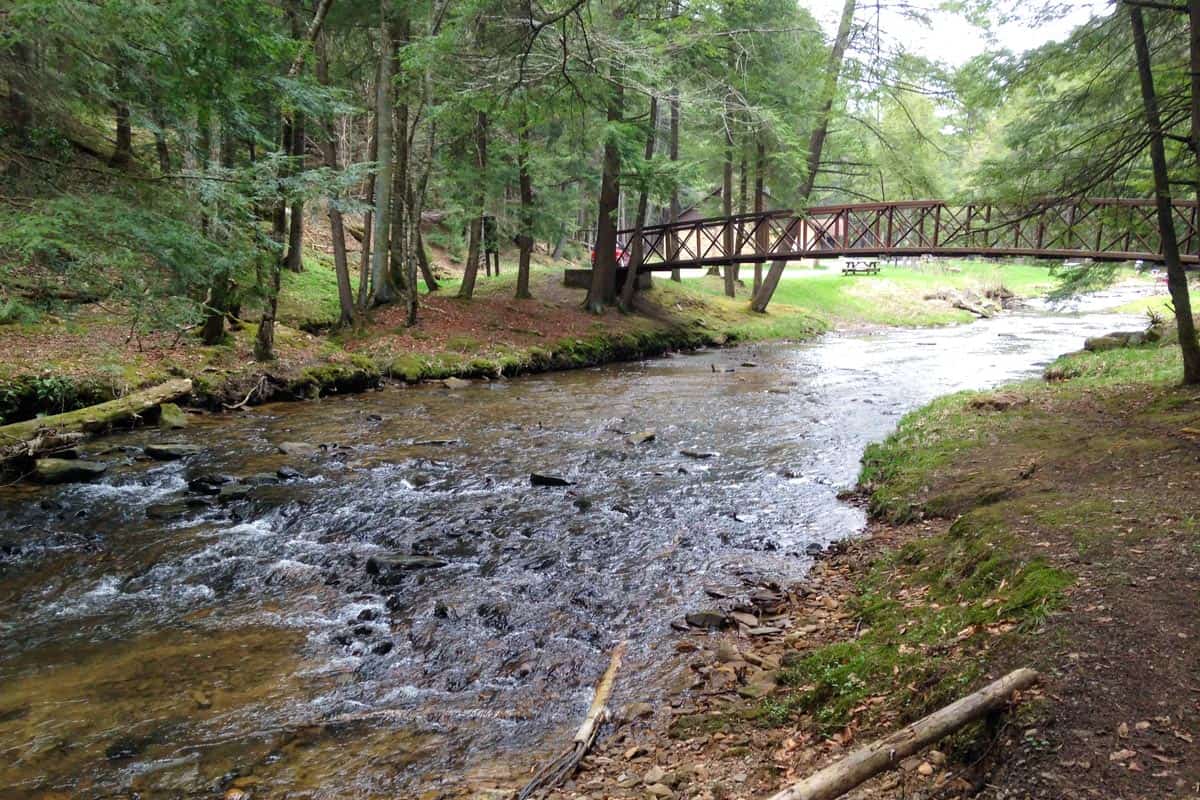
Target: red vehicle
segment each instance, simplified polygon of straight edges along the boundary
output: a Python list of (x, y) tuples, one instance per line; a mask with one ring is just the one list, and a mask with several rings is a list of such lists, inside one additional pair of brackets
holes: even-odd
[[(628, 267), (629, 252), (619, 244), (615, 246), (615, 256), (616, 262), (619, 267)], [(593, 245), (590, 249), (590, 257), (592, 266), (596, 266), (597, 252)]]

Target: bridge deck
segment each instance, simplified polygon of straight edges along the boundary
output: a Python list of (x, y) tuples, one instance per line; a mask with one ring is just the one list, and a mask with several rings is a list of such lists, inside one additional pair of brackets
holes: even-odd
[[(801, 214), (785, 210), (686, 221), (645, 227), (641, 232), (641, 272), (762, 262), (842, 257), (983, 256), (1014, 256), (1062, 260), (1089, 259), (1100, 261), (1163, 261), (1153, 200), (1121, 199), (1086, 199), (1048, 203), (1022, 208), (992, 204), (951, 204), (941, 201), (909, 201), (814, 207)], [(1200, 263), (1197, 201), (1176, 201), (1173, 205), (1182, 261), (1188, 264)], [(617, 232), (627, 252), (636, 253), (633, 229)]]

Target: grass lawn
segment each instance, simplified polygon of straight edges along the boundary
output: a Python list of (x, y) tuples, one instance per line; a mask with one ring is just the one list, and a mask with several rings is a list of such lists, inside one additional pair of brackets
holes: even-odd
[[(786, 307), (820, 318), (828, 325), (866, 324), (885, 325), (942, 325), (970, 321), (970, 313), (924, 300), (925, 295), (941, 290), (971, 290), (981, 293), (1003, 287), (1019, 296), (1036, 296), (1053, 288), (1056, 283), (1048, 267), (1014, 262), (994, 262), (955, 260), (911, 267), (885, 266), (878, 275), (842, 276), (839, 269), (817, 270), (793, 267), (786, 273), (775, 294), (769, 312), (779, 314)], [(716, 276), (686, 279), (685, 286), (707, 294), (723, 294), (723, 282)], [(739, 298), (749, 299), (749, 286), (739, 289)], [(743, 269), (744, 282), (752, 276), (752, 269)]]

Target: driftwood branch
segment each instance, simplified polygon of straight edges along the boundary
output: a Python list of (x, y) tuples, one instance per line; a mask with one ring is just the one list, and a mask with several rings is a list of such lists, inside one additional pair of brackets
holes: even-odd
[(916, 753), (956, 730), (1008, 704), (1014, 691), (1030, 688), (1040, 677), (1033, 669), (1022, 668), (874, 743), (855, 750), (842, 759), (800, 782), (772, 796), (769, 800), (833, 800), (884, 770), (897, 766), (901, 760)]
[(29, 459), (55, 455), (71, 449), (80, 443), (86, 436), (82, 433), (67, 433), (61, 434), (51, 431), (42, 431), (30, 439), (6, 443), (0, 440), (0, 464), (11, 460), (22, 459)]
[(518, 795), (518, 800), (525, 800), (544, 790), (555, 787), (572, 774), (591, 747), (607, 714), (607, 702), (612, 693), (616, 676), (627, 647), (627, 642), (621, 642), (613, 651), (609, 664), (596, 687), (594, 697), (586, 717), (574, 736), (570, 747), (536, 773)]

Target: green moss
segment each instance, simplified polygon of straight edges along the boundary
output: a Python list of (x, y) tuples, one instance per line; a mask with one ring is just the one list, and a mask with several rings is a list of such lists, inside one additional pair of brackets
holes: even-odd
[[(327, 256), (310, 251), (304, 254), (304, 270), (298, 273), (285, 270), (282, 274), (277, 314), (280, 322), (298, 329), (314, 332), (326, 329), (336, 324), (340, 317), (340, 304), (338, 296), (337, 277), (331, 260)], [(351, 270), (351, 280), (352, 292), (357, 292), (357, 271)]]
[(315, 397), (331, 393), (359, 392), (378, 384), (382, 376), (381, 370), (368, 358), (360, 356), (349, 363), (341, 362), (328, 362), (303, 369), (298, 376), (288, 382), (287, 391), (295, 397)]
[(1045, 371), (1046, 377), (1059, 381), (1073, 381), (1085, 386), (1098, 386), (1113, 387), (1140, 384), (1168, 384), (1177, 382), (1181, 376), (1181, 358), (1177, 344), (1168, 337), (1160, 341), (1136, 347), (1123, 348), (1097, 353), (1082, 351), (1065, 355), (1055, 360)]
[(464, 353), (473, 353), (478, 351), (483, 347), (483, 343), (472, 337), (463, 335), (449, 337), (446, 344), (447, 349), (458, 351)]
[[(859, 484), (870, 491), (869, 510), (872, 515), (894, 522), (904, 522), (919, 516), (924, 510), (922, 503), (924, 488), (935, 473), (962, 452), (976, 446), (982, 439), (988, 419), (966, 410), (966, 401), (970, 394), (963, 393), (942, 398), (902, 418), (895, 431), (883, 442), (870, 444), (863, 454)], [(947, 496), (943, 502), (943, 513), (948, 514), (961, 507), (963, 499)], [(959, 490), (967, 494), (972, 490)]]
[[(890, 708), (914, 719), (964, 693), (982, 672), (978, 660), (971, 656), (993, 636), (983, 632), (987, 626), (1008, 623), (1036, 627), (1059, 602), (1073, 578), (1036, 557), (1026, 557), (1015, 538), (1007, 533), (1003, 515), (990, 506), (966, 514), (943, 534), (913, 542), (875, 562), (850, 603), (864, 630), (858, 638), (815, 649), (781, 673), (781, 683), (793, 691), (763, 708), (766, 715), (777, 722), (799, 711), (811, 714), (821, 728), (829, 733), (844, 727), (872, 695), (888, 694)], [(1005, 635), (1019, 636), (1020, 628)], [(921, 598), (911, 603), (903, 598)]]

